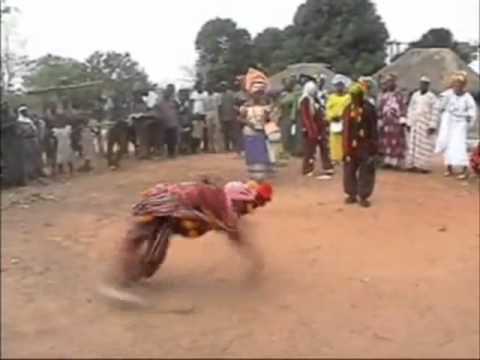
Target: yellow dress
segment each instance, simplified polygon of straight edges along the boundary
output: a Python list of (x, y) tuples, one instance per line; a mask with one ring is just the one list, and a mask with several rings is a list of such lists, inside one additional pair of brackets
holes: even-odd
[[(344, 112), (346, 108), (350, 102), (350, 94), (339, 95), (335, 93), (329, 96), (327, 101), (326, 110), (326, 115), (327, 121), (331, 124), (337, 122), (342, 122), (342, 117)], [(335, 133), (332, 129), (331, 125), (330, 138), (330, 147), (331, 157), (332, 161), (341, 162), (343, 159), (343, 136), (342, 132)]]

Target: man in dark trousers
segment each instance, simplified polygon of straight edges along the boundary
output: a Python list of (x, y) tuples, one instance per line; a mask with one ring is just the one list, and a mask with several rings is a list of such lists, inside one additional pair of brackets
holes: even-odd
[(123, 119), (118, 119), (120, 120), (115, 121), (108, 131), (107, 134), (107, 157), (108, 165), (111, 170), (116, 170), (120, 165), (120, 161), (125, 152), (125, 150), (128, 146), (128, 139), (129, 125), (127, 121)]
[(226, 82), (222, 82), (220, 86), (221, 92), (222, 92), (220, 105), (219, 108), (219, 112), (220, 122), (224, 140), (224, 149), (228, 152), (239, 147), (236, 143), (236, 137), (234, 131), (234, 124), (237, 119), (237, 114), (235, 94), (233, 92), (228, 86)]
[(192, 111), (190, 102), (189, 97), (189, 91), (186, 89), (181, 89), (178, 94), (179, 102), (179, 107), (180, 139), (179, 150), (181, 154), (193, 154), (193, 141), (192, 137), (193, 127)]
[(351, 102), (346, 109), (343, 122), (344, 182), (344, 188), (345, 192), (348, 196), (346, 200), (346, 204), (353, 204), (357, 202), (363, 207), (370, 207), (369, 198), (373, 192), (375, 183), (375, 160), (378, 149), (377, 113), (372, 104), (364, 98), (365, 90), (361, 85), (357, 83), (352, 86), (350, 90)]

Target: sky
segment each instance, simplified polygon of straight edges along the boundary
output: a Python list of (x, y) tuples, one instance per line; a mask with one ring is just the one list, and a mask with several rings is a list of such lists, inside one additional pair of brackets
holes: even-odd
[[(9, 4), (18, 7), (21, 12), (16, 18), (17, 45), (21, 51), (34, 58), (50, 53), (82, 60), (96, 50), (128, 51), (143, 66), (154, 82), (165, 83), (170, 81), (178, 83), (185, 74), (181, 67), (192, 67), (196, 59), (194, 44), (197, 32), (206, 21), (216, 17), (229, 17), (236, 21), (239, 26), (248, 29), (253, 36), (267, 27), (283, 27), (291, 23), (296, 9), (305, 0), (139, 0), (131, 1), (107, 0), (8, 0)], [(408, 42), (418, 39), (424, 32), (433, 27), (447, 27), (452, 31), (456, 39), (464, 41), (479, 41), (479, 0), (374, 0), (378, 11), (384, 20), (392, 39)]]

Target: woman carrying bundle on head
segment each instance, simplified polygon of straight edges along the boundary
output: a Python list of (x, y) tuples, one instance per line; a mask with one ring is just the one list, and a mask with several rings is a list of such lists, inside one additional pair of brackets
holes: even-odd
[(270, 121), (271, 109), (267, 102), (266, 93), (268, 86), (268, 79), (264, 74), (254, 69), (250, 69), (244, 79), (244, 87), (249, 96), (249, 100), (240, 108), (240, 119), (244, 125), (243, 130), (245, 154), (246, 162), (250, 179), (258, 181), (263, 181), (273, 173), (273, 167), (272, 160), (269, 154), (267, 139), (267, 135), (265, 127)]
[[(159, 184), (143, 194), (144, 198), (133, 207), (133, 223), (121, 245), (118, 267), (116, 272), (117, 282), (121, 285), (128, 285), (136, 282), (143, 278), (151, 278), (165, 260), (169, 246), (171, 236), (176, 234), (185, 237), (194, 238), (199, 237), (212, 230), (224, 232), (235, 247), (251, 258), (257, 266), (261, 266), (261, 261), (251, 244), (241, 234), (238, 221), (240, 217), (247, 214), (271, 201), (272, 195), (272, 187), (268, 184), (233, 182), (227, 183), (223, 188), (206, 182), (172, 184)], [(108, 294), (114, 294), (112, 289)]]

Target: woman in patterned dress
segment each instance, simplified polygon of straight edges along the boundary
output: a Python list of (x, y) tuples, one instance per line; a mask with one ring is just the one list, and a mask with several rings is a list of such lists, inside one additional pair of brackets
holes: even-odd
[(379, 107), (379, 118), (380, 152), (383, 157), (384, 168), (393, 168), (398, 169), (403, 168), (407, 150), (406, 133), (407, 120), (406, 122), (407, 109), (405, 97), (398, 91), (396, 82), (397, 78), (395, 74), (391, 74), (387, 77), (386, 88), (380, 98)]

